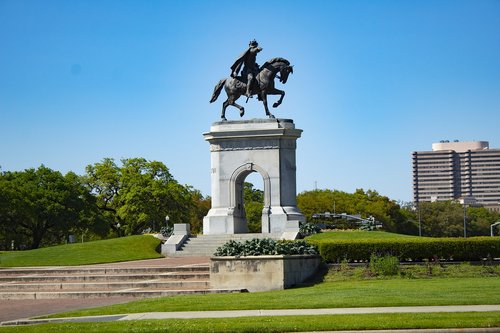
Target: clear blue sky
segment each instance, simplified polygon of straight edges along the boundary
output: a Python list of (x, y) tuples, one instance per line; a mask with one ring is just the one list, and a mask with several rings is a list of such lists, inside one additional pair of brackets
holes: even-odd
[[(208, 104), (215, 84), (230, 73), (229, 67), (254, 37), (264, 49), (258, 56), (258, 63), (279, 56), (289, 59), (294, 66), (294, 73), (282, 88), (287, 94), (283, 103), (275, 112), (276, 117), (293, 119), (297, 127), (304, 130), (297, 147), (297, 192), (325, 187), (351, 192), (357, 188), (374, 189), (393, 199), (409, 201), (412, 197), (411, 151), (430, 150), (432, 142), (443, 140), (487, 140), (492, 148), (500, 146), (500, 1), (476, 0), (408, 1), (138, 1), (0, 0), (0, 165), (3, 170), (21, 170), (43, 164), (55, 170), (83, 174), (86, 165), (101, 161), (105, 157), (121, 158), (138, 157), (164, 162), (178, 181), (210, 194), (210, 169), (209, 146), (202, 136), (219, 117), (222, 100)], [(246, 106), (246, 119), (264, 117), (263, 105), (252, 99)], [(238, 110), (229, 108), (228, 119), (239, 119)]]

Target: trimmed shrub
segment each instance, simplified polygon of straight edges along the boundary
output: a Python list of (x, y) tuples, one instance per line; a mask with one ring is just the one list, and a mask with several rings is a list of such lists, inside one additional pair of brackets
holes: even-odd
[(373, 253), (379, 256), (391, 255), (398, 258), (402, 261), (420, 261), (426, 259), (432, 259), (465, 261), (489, 259), (500, 257), (500, 237), (474, 237), (472, 238), (419, 238), (364, 240), (349, 241), (345, 240), (328, 241), (324, 240), (320, 241), (308, 240), (311, 244), (317, 245), (320, 254), (325, 261), (330, 262), (340, 262), (345, 259), (349, 261), (368, 261)]
[(370, 261), (369, 268), (372, 274), (378, 276), (394, 276), (399, 274), (399, 265), (400, 263), (398, 258), (394, 256), (387, 255), (382, 257), (372, 254)]
[(321, 228), (316, 225), (316, 224), (305, 222), (299, 222), (299, 233), (301, 238), (303, 238), (311, 235), (316, 234), (321, 232)]
[(249, 240), (242, 242), (231, 240), (218, 248), (214, 254), (214, 256), (248, 256), (271, 255), (302, 255), (306, 254), (311, 255), (317, 255), (318, 253), (316, 246), (310, 244), (303, 240), (295, 241), (285, 241), (283, 240), (277, 241), (268, 238), (260, 239), (254, 238), (256, 239)]

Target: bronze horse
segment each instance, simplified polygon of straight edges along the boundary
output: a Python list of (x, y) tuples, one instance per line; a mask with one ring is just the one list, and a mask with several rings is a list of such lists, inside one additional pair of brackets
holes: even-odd
[[(263, 101), (266, 114), (269, 118), (275, 118), (270, 112), (268, 108), (267, 95), (280, 95), (279, 100), (273, 104), (274, 109), (282, 103), (285, 93), (284, 91), (275, 88), (274, 83), (274, 79), (277, 75), (281, 83), (285, 84), (290, 73), (293, 73), (293, 66), (291, 66), (289, 61), (283, 58), (273, 58), (262, 65), (258, 74), (255, 79), (256, 83), (251, 90), (252, 96), (257, 95), (259, 100)], [(226, 121), (225, 112), (227, 106), (231, 105), (237, 107), (240, 111), (240, 116), (244, 116), (245, 108), (235, 102), (238, 98), (246, 93), (246, 83), (242, 77), (239, 76), (235, 78), (226, 78), (219, 81), (214, 90), (210, 103), (216, 101), (223, 86), (228, 97), (223, 103), (221, 117), (222, 121)]]

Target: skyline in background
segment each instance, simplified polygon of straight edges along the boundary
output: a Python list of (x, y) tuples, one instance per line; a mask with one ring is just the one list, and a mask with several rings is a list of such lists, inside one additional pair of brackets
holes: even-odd
[[(259, 65), (274, 57), (284, 57), (294, 65), (294, 72), (285, 85), (276, 84), (287, 93), (282, 105), (272, 111), (277, 118), (293, 119), (296, 127), (304, 131), (297, 141), (297, 193), (318, 188), (352, 192), (359, 188), (372, 189), (395, 200), (412, 201), (412, 173), (411, 152), (430, 151), (432, 143), (443, 140), (488, 141), (491, 148), (500, 148), (500, 0), (466, 1), (461, 0), (423, 1), (294, 1), (235, 3), (231, 1), (46, 1), (0, 0), (0, 165), (2, 171), (24, 170), (44, 165), (54, 170), (84, 174), (85, 166), (109, 157), (116, 159), (138, 157), (164, 162), (176, 180), (210, 195), (210, 146), (201, 136), (219, 119), (225, 92), (213, 104), (208, 103), (216, 82), (230, 75), (230, 67), (254, 37), (263, 49), (257, 58)], [(247, 109), (243, 119), (265, 118), (262, 104), (254, 98), (245, 103), (243, 96), (237, 101)], [(227, 107), (227, 120), (240, 120), (237, 108)], [(246, 179), (261, 189), (262, 180), (253, 175)], [(271, 105), (277, 98), (270, 96)]]

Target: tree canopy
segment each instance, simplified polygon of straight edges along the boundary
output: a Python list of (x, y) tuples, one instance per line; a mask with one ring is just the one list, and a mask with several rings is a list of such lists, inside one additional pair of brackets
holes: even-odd
[(264, 194), (262, 190), (254, 188), (252, 183), (244, 182), (243, 191), (244, 205), (249, 232), (254, 233), (260, 233), (262, 229), (262, 213), (264, 201)]
[(84, 227), (98, 231), (100, 222), (99, 215), (95, 208), (95, 198), (88, 193), (77, 175), (71, 172), (63, 176), (60, 172), (52, 170), (42, 165), (37, 169), (29, 169), (19, 172), (1, 172), (0, 177), (0, 217), (1, 239), (4, 248), (9, 248), (13, 239), (15, 247), (24, 246), (28, 248), (37, 248), (45, 243), (58, 242), (71, 232)]
[(359, 215), (364, 218), (372, 216), (378, 221), (382, 223), (385, 230), (396, 232), (404, 232), (411, 233), (412, 226), (405, 225), (405, 219), (401, 212), (401, 207), (394, 201), (385, 196), (380, 195), (377, 191), (371, 190), (366, 191), (359, 189), (353, 193), (349, 193), (340, 191), (339, 190), (320, 190), (308, 191), (300, 193), (297, 198), (297, 202), (298, 206), (309, 221), (311, 221), (314, 214), (328, 212), (345, 213), (351, 215)]
[(384, 230), (392, 232), (419, 235), (419, 223), (421, 228), (423, 236), (434, 237), (464, 237), (464, 216), (466, 220), (468, 236), (488, 235), (491, 223), (500, 220), (500, 214), (491, 211), (483, 207), (466, 207), (465, 212), (463, 206), (457, 202), (452, 201), (424, 202), (420, 203), (419, 207), (415, 207), (411, 204), (398, 203), (372, 190), (366, 191), (359, 189), (352, 193), (333, 190), (323, 190), (307, 191), (299, 194), (297, 198), (298, 205), (308, 220), (314, 222), (311, 217), (315, 214), (327, 212), (346, 213), (350, 215), (359, 215), (364, 218), (372, 216), (378, 221), (382, 222)]
[(141, 158), (121, 159), (121, 166), (117, 165), (113, 159), (107, 157), (102, 162), (87, 166), (84, 181), (90, 192), (96, 196), (98, 208), (102, 211), (110, 228), (125, 234), (136, 234), (147, 228), (158, 231), (166, 222), (167, 214), (171, 223), (189, 223), (195, 208), (194, 198), (200, 199), (200, 194), (190, 187), (179, 184), (170, 173), (168, 168), (161, 162), (151, 161)]
[[(202, 220), (211, 207), (210, 198), (190, 186), (179, 184), (174, 178), (167, 167), (161, 162), (137, 158), (122, 159), (117, 163), (113, 158), (106, 158), (101, 161), (87, 166), (85, 174), (80, 176), (70, 171), (64, 175), (42, 165), (38, 168), (11, 172), (0, 172), (0, 249), (10, 249), (13, 241), (15, 249), (36, 247), (67, 242), (69, 235), (85, 235), (87, 239), (139, 234), (146, 230), (159, 231), (167, 222), (165, 216), (169, 215), (169, 223), (190, 223), (192, 231), (196, 233), (202, 231)], [(309, 222), (316, 222), (311, 218), (314, 214), (328, 212), (345, 213), (365, 218), (372, 216), (383, 225), (384, 230), (392, 232), (419, 235), (419, 226), (423, 236), (440, 237), (462, 237), (464, 233), (464, 217), (468, 236), (488, 235), (492, 223), (500, 220), (500, 214), (488, 210), (482, 207), (465, 207), (453, 201), (444, 202), (422, 203), (416, 208), (411, 204), (402, 204), (381, 195), (376, 191), (359, 189), (352, 193), (326, 189), (302, 192), (297, 197), (297, 204)], [(243, 188), (246, 217), (250, 232), (260, 232), (264, 194), (262, 190), (255, 189), (251, 183), (245, 182)]]
[(498, 213), (492, 212), (483, 207), (468, 207), (464, 208), (460, 203), (451, 201), (439, 201), (435, 202), (422, 202), (413, 213), (413, 218), (419, 220), (421, 224), (422, 232), (422, 236), (443, 237), (464, 237), (464, 221), (468, 236), (482, 236), (489, 235), (490, 231), (490, 226), (493, 222), (498, 221), (500, 217)]
[(0, 173), (0, 249), (10, 249), (14, 240), (14, 248), (37, 248), (44, 245), (59, 244), (68, 241), (68, 235), (85, 235), (87, 239), (139, 234), (146, 230), (159, 231), (167, 222), (165, 216), (169, 216), (170, 225), (177, 223), (190, 223), (196, 233), (200, 231), (202, 218), (210, 208), (210, 199), (205, 197), (198, 191), (189, 186), (179, 184), (173, 177), (164, 163), (138, 158), (122, 159), (118, 165), (112, 158), (105, 158), (101, 162), (86, 166), (86, 174), (79, 176), (72, 172), (63, 175), (42, 165), (37, 169), (29, 169), (22, 171)]

